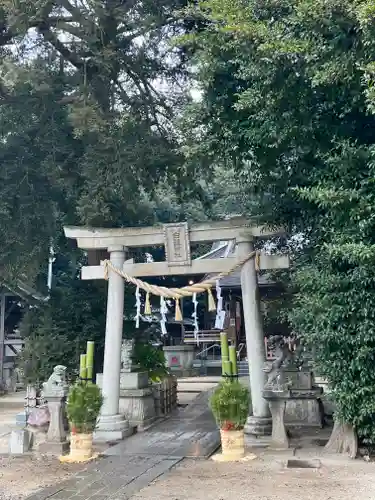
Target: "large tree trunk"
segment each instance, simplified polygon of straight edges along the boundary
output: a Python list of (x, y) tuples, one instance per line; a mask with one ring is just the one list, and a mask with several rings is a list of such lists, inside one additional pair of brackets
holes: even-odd
[(335, 420), (334, 426), (329, 440), (325, 448), (328, 451), (335, 453), (348, 453), (350, 458), (356, 458), (358, 450), (358, 440), (357, 435), (352, 425), (339, 422)]

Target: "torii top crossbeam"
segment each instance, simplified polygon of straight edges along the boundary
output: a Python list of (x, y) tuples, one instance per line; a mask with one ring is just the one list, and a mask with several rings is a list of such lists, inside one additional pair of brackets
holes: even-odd
[[(124, 272), (135, 277), (178, 275), (189, 275), (223, 272), (238, 260), (234, 257), (205, 260), (191, 260), (190, 244), (200, 242), (210, 242), (222, 240), (234, 240), (245, 234), (248, 239), (260, 238), (264, 239), (283, 234), (284, 230), (271, 230), (265, 226), (256, 225), (252, 222), (240, 217), (236, 217), (225, 221), (211, 222), (193, 225), (189, 227), (187, 223), (166, 224), (161, 226), (110, 229), (100, 228), (64, 227), (66, 237), (76, 240), (78, 247), (89, 251), (98, 250), (106, 250), (120, 246), (124, 248), (138, 247), (165, 246), (166, 262), (158, 262), (135, 264), (130, 260), (124, 264)], [(275, 269), (288, 267), (288, 260), (287, 256), (261, 255), (259, 269)], [(82, 268), (82, 279), (103, 279), (104, 275), (103, 266), (86, 266)]]
[(265, 226), (254, 225), (254, 222), (248, 220), (241, 217), (238, 217), (224, 221), (210, 222), (192, 225), (189, 228), (186, 223), (144, 227), (107, 229), (103, 228), (65, 227), (64, 229), (66, 238), (76, 239), (78, 247), (86, 250), (95, 249), (106, 249), (112, 246), (122, 245), (128, 247), (161, 246), (165, 244), (166, 233), (169, 229), (174, 230), (180, 228), (188, 232), (188, 238), (190, 242), (211, 242), (215, 241), (236, 239), (239, 234), (245, 232), (255, 238), (267, 238), (286, 233), (283, 229), (275, 230), (271, 230)]

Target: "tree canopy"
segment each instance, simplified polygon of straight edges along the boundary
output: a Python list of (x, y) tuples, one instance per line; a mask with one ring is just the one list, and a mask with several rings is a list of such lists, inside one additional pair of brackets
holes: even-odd
[(207, 21), (203, 32), (182, 38), (181, 43), (195, 48), (195, 70), (204, 96), (197, 112), (195, 126), (204, 132), (202, 144), (249, 179), (248, 193), (260, 193), (264, 212), (271, 220), (286, 224), (291, 234), (302, 230), (305, 238), (304, 249), (293, 261), (293, 285), (297, 287), (296, 301), (289, 317), (295, 331), (304, 337), (315, 350), (317, 366), (331, 385), (337, 406), (337, 417), (354, 426), (362, 438), (373, 441), (375, 437), (373, 422), (375, 407), (375, 373), (373, 367), (375, 349), (374, 322), (374, 201), (374, 87), (373, 72), (375, 60), (373, 6), (369, 1), (346, 2), (341, 0), (248, 0), (206, 0), (188, 14)]
[(118, 225), (151, 223), (155, 221), (155, 189), (165, 183), (176, 185), (181, 171), (182, 160), (172, 122), (187, 94), (181, 86), (184, 76), (184, 52), (170, 47), (168, 40), (177, 32), (184, 30), (184, 22), (173, 14), (183, 4), (178, 0), (167, 0), (160, 2), (120, 2), (116, 0), (85, 2), (39, 0), (35, 2), (22, 0), (15, 2), (3, 2), (0, 14), (0, 44), (3, 50), (0, 71), (0, 128), (1, 132), (0, 155), (2, 162), (0, 190), (1, 226), (5, 241), (0, 252), (0, 260), (3, 278), (10, 279), (25, 273), (30, 281), (34, 281), (42, 263), (46, 259), (51, 237), (56, 247), (64, 244), (60, 237), (62, 224)]
[(173, 93), (159, 92), (155, 85), (156, 81), (168, 80), (169, 86), (181, 76), (181, 57), (167, 43), (171, 36), (183, 29), (183, 23), (174, 15), (175, 9), (184, 5), (183, 0), (140, 1), (98, 0), (91, 1), (53, 0), (22, 0), (12, 1), (4, 0), (0, 37), (0, 45), (17, 44), (21, 57), (30, 56), (30, 52), (53, 51), (59, 54), (63, 63), (74, 76), (76, 88), (70, 96), (70, 101), (83, 104), (85, 100), (93, 103), (100, 112), (107, 113), (117, 104), (156, 124), (160, 122), (160, 114), (170, 117), (168, 106), (177, 102), (178, 94), (174, 88)]

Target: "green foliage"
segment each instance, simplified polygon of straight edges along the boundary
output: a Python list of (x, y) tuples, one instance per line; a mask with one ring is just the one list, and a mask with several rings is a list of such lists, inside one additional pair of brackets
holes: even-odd
[(59, 258), (55, 262), (56, 280), (50, 298), (46, 303), (28, 310), (23, 319), (20, 330), (26, 344), (20, 360), (20, 366), (25, 370), (25, 375), (30, 382), (37, 383), (46, 381), (56, 365), (61, 364), (66, 366), (69, 377), (73, 380), (78, 370), (80, 353), (85, 352), (87, 340), (94, 340), (96, 345), (95, 372), (101, 371), (101, 360), (103, 355), (105, 324), (106, 296), (106, 286), (104, 282), (88, 282), (80, 280), (79, 275), (75, 275), (75, 264)]
[(52, 372), (54, 367), (65, 362), (65, 360), (71, 360), (68, 369), (69, 371), (68, 376), (70, 376), (76, 356), (74, 346), (65, 335), (58, 332), (50, 321), (49, 327), (45, 323), (46, 330), (43, 334), (39, 330), (25, 340), (25, 346), (20, 355), (17, 361), (17, 365), (23, 372), (25, 380), (28, 384), (38, 387), (40, 387), (43, 382), (47, 381)]
[(80, 173), (72, 168), (79, 159), (81, 152), (81, 142), (73, 139), (73, 131), (67, 120), (66, 106), (60, 104), (64, 90), (61, 80), (53, 67), (49, 70), (43, 68), (43, 60), (38, 60), (20, 67), (12, 62), (3, 61), (0, 70), (4, 86), (0, 111), (0, 160), (2, 166), (0, 172), (0, 230), (3, 237), (0, 252), (0, 281), (22, 278), (33, 283), (38, 275), (42, 265), (46, 263), (51, 237), (58, 239), (63, 213), (67, 221), (74, 222), (74, 202), (71, 187), (79, 182)]
[(343, 421), (352, 423), (356, 428), (360, 436), (367, 441), (374, 442), (375, 438), (374, 425), (375, 403), (375, 374), (373, 368), (375, 357), (375, 312), (373, 306), (373, 288), (375, 284), (374, 265), (351, 265), (343, 272), (341, 260), (332, 261), (328, 256), (322, 256), (319, 264), (307, 266), (296, 275), (300, 291), (297, 297), (297, 305), (291, 313), (291, 319), (314, 350), (314, 358), (320, 375), (326, 378), (332, 390), (332, 396), (337, 406), (337, 417)]
[(230, 430), (240, 430), (244, 428), (249, 412), (249, 407), (251, 402), (249, 390), (237, 381), (225, 381), (221, 382), (212, 395), (209, 404), (218, 425), (221, 429)]
[(150, 380), (154, 382), (158, 382), (170, 374), (166, 366), (166, 362), (164, 352), (157, 348), (152, 346), (151, 343), (146, 343), (136, 342), (134, 347), (134, 351), (133, 356), (134, 363), (139, 365), (141, 370), (148, 371)]
[[(108, 3), (94, 2), (82, 9), (69, 1), (65, 3), (69, 13), (64, 14), (50, 2), (2, 2), (0, 14), (0, 44), (4, 49), (0, 64), (0, 231), (3, 237), (0, 252), (0, 282), (8, 283), (20, 279), (47, 293), (45, 286), (49, 247), (52, 242), (59, 259), (63, 256), (69, 263), (54, 263), (55, 280), (50, 301), (29, 312), (22, 325), (22, 331), (30, 346), (25, 353), (34, 380), (44, 379), (55, 363), (64, 363), (72, 371), (78, 364), (78, 355), (87, 339), (95, 338), (100, 360), (105, 328), (105, 283), (79, 283), (82, 252), (64, 238), (63, 225), (87, 224), (109, 227), (139, 226), (182, 219), (190, 211), (195, 218), (202, 212), (191, 199), (182, 204), (179, 178), (182, 160), (171, 125), (173, 112), (177, 113), (183, 99), (179, 90), (164, 94), (153, 88), (155, 80), (171, 83), (182, 72), (180, 55), (175, 48), (171, 58), (167, 46), (161, 47), (160, 36), (166, 42), (169, 34), (181, 22), (171, 14), (180, 1), (166, 0), (162, 2), (137, 2), (112, 8)], [(125, 303), (125, 315), (135, 306)], [(60, 357), (51, 345), (61, 345)], [(32, 344), (43, 346), (38, 352), (33, 351)], [(144, 39), (145, 47), (138, 44), (139, 36)], [(49, 346), (50, 357), (42, 352)], [(28, 36), (32, 26), (33, 36)]]
[(77, 382), (77, 383), (70, 387), (66, 406), (68, 419), (73, 433), (92, 433), (95, 429), (97, 420), (103, 403), (103, 399), (101, 391), (97, 385), (90, 383)]

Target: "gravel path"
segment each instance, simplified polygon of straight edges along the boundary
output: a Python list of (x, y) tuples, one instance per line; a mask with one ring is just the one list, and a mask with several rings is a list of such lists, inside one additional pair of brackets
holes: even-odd
[(260, 456), (256, 460), (249, 462), (224, 464), (211, 461), (197, 461), (187, 460), (164, 476), (132, 497), (131, 500), (154, 500), (158, 499), (171, 500), (253, 500), (375, 500), (375, 463), (366, 463), (362, 461), (351, 461), (339, 458), (320, 458), (322, 465), (320, 469), (287, 469), (283, 457), (267, 456)]
[[(318, 455), (314, 452), (298, 452), (296, 458), (303, 459), (318, 458), (321, 462), (320, 469), (289, 469), (285, 467), (286, 460), (293, 454), (263, 452), (259, 452), (257, 460), (241, 463), (218, 463), (211, 460), (186, 460), (135, 495), (131, 496), (131, 500), (234, 500), (321, 500), (375, 500), (375, 462), (354, 461), (339, 457)], [(0, 458), (0, 500), (21, 500), (43, 487), (48, 487), (68, 478), (73, 474), (85, 468), (85, 465), (62, 465), (57, 460), (42, 456), (36, 457), (25, 456), (9, 458)]]
[(59, 463), (57, 459), (50, 458), (42, 455), (38, 456), (23, 455), (19, 457), (0, 457), (0, 500), (20, 500), (42, 488), (50, 486), (69, 477), (73, 474), (85, 468), (85, 465), (63, 465)]

